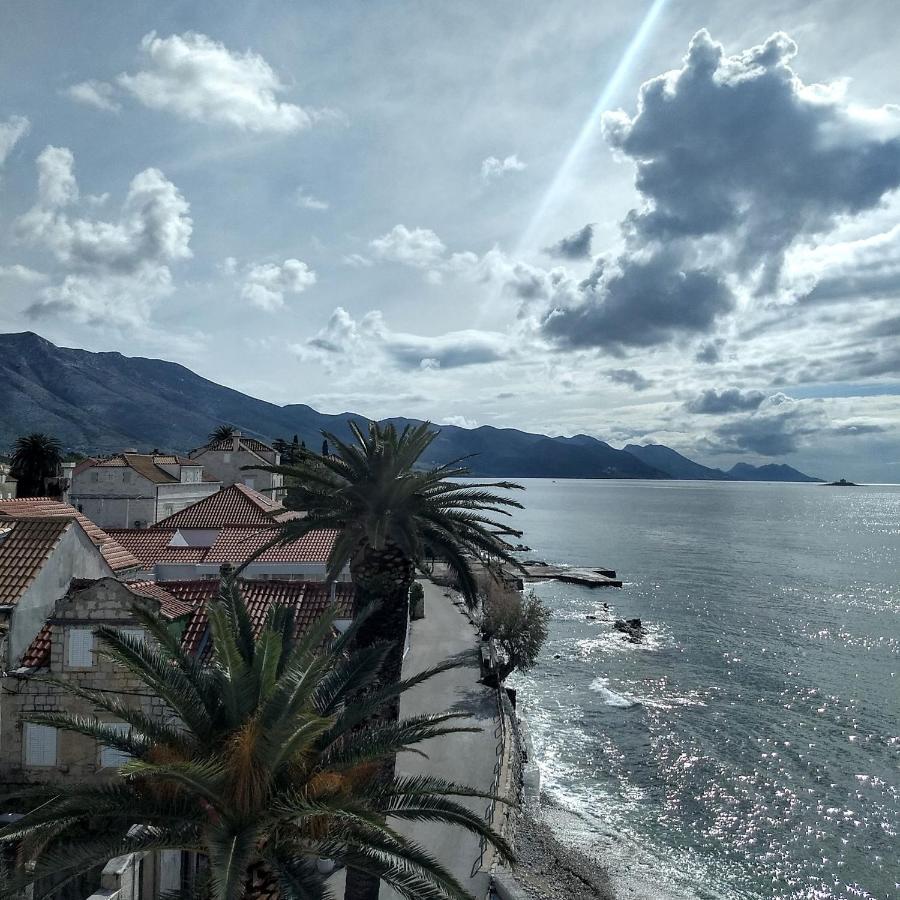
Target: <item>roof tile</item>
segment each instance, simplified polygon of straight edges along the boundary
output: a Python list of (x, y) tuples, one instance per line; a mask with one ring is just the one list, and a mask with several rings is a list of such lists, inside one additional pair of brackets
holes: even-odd
[(49, 498), (40, 497), (36, 498), (23, 498), (0, 501), (0, 523), (6, 518), (21, 519), (56, 517), (67, 517), (76, 519), (93, 543), (99, 548), (102, 555), (112, 570), (118, 573), (141, 566), (139, 562), (129, 551), (93, 522), (69, 504)]
[(0, 534), (0, 605), (14, 605), (34, 580), (66, 531), (74, 525), (69, 517), (16, 520)]
[(285, 512), (283, 505), (242, 484), (234, 484), (215, 493), (158, 522), (154, 527), (159, 528), (181, 527), (192, 528), (213, 528), (231, 525), (270, 525), (275, 521), (274, 517)]

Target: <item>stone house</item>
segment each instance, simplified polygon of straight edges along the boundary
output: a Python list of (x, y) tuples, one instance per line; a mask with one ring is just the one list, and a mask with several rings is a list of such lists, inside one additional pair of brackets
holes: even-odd
[(182, 456), (158, 454), (141, 454), (126, 452), (106, 458), (84, 460), (73, 469), (68, 494), (70, 503), (103, 528), (144, 528), (218, 491), (222, 485), (219, 480), (205, 472), (203, 464)]
[(283, 487), (283, 475), (257, 471), (245, 471), (244, 466), (279, 465), (281, 461), (279, 452), (272, 447), (256, 439), (243, 436), (238, 430), (231, 438), (211, 442), (190, 452), (190, 458), (203, 464), (207, 471), (220, 480), (225, 487), (236, 484), (243, 484), (274, 500), (281, 496)]
[(96, 578), (114, 575), (112, 569), (76, 519), (62, 516), (17, 519), (0, 517), (0, 671), (5, 671), (19, 659), (41, 627), (57, 599), (64, 593), (73, 578)]
[[(21, 720), (26, 713), (61, 711), (93, 717), (98, 712), (91, 704), (35, 677), (42, 675), (78, 682), (79, 686), (114, 693), (133, 702), (149, 715), (164, 715), (164, 705), (158, 698), (140, 694), (137, 684), (127, 671), (98, 654), (94, 629), (100, 623), (141, 635), (142, 629), (131, 613), (135, 605), (163, 617), (180, 633), (188, 622), (193, 608), (146, 583), (123, 584), (111, 576), (93, 580), (74, 580), (53, 606), (52, 611), (19, 660), (19, 665), (3, 679), (3, 690), (0, 696), (0, 780), (3, 784), (97, 782), (108, 780), (125, 759), (119, 751), (99, 745), (89, 738)], [(190, 854), (170, 852), (132, 854), (110, 860), (99, 875), (81, 880), (81, 896), (117, 896), (118, 900), (143, 900), (180, 887), (183, 873), (196, 863)]]

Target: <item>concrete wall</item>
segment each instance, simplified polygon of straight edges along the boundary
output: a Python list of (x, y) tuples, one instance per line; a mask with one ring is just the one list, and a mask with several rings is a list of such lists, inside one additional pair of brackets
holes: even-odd
[[(159, 484), (151, 481), (127, 466), (93, 466), (80, 472), (74, 477), (69, 493), (69, 502), (102, 528), (121, 528), (146, 527), (218, 491), (221, 486), (218, 482), (166, 483)], [(94, 474), (98, 479), (95, 483)]]
[(157, 522), (157, 485), (127, 466), (92, 466), (73, 476), (69, 494), (69, 502), (102, 528), (113, 528), (134, 527), (137, 521), (143, 526)]
[(281, 455), (274, 451), (256, 453), (245, 450), (235, 451), (221, 451), (202, 448), (192, 452), (192, 458), (202, 463), (209, 474), (221, 480), (223, 488), (236, 484), (245, 484), (275, 500), (283, 483), (283, 476), (259, 471), (243, 471), (242, 466), (271, 465), (279, 465)]
[(101, 782), (110, 778), (115, 771), (100, 764), (100, 746), (92, 738), (61, 731), (57, 732), (57, 765), (50, 767), (27, 766), (24, 755), (24, 714), (42, 711), (63, 711), (106, 720), (110, 718), (91, 704), (66, 692), (57, 685), (38, 680), (41, 675), (71, 681), (82, 687), (113, 693), (152, 716), (166, 715), (165, 705), (157, 698), (141, 694), (146, 689), (124, 668), (96, 653), (99, 643), (95, 640), (94, 665), (87, 669), (71, 668), (67, 665), (66, 649), (69, 629), (89, 627), (103, 624), (115, 627), (139, 627), (131, 612), (133, 605), (138, 604), (149, 610), (158, 611), (156, 601), (135, 596), (121, 583), (112, 577), (100, 579), (88, 587), (72, 592), (55, 603), (50, 621), (52, 629), (49, 671), (43, 670), (37, 675), (11, 675), (4, 678), (0, 700), (0, 783), (51, 783), (71, 781)]
[(59, 598), (65, 595), (73, 578), (101, 578), (114, 575), (97, 548), (74, 520), (33, 582), (20, 598), (10, 616), (10, 630), (8, 648), (8, 669), (16, 667), (24, 652), (41, 629)]
[(157, 516), (155, 521), (158, 521), (183, 509), (219, 491), (222, 486), (220, 482), (197, 482), (193, 483), (158, 484)]

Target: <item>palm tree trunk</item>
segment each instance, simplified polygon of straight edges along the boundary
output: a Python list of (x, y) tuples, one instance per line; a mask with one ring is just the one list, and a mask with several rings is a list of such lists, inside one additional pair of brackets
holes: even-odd
[[(409, 611), (409, 591), (414, 575), (414, 565), (394, 544), (379, 550), (364, 546), (351, 566), (354, 582), (356, 586), (355, 615), (373, 602), (379, 602), (379, 608), (362, 626), (357, 634), (356, 645), (361, 648), (378, 643), (390, 643), (392, 648), (385, 662), (379, 679), (380, 683), (395, 683), (401, 679), (403, 658)], [(380, 887), (380, 878), (349, 867), (346, 874), (344, 900), (377, 900)], [(374, 779), (385, 781), (392, 779), (395, 768), (395, 757), (383, 762)], [(387, 721), (399, 719), (399, 698), (384, 707), (378, 718)]]

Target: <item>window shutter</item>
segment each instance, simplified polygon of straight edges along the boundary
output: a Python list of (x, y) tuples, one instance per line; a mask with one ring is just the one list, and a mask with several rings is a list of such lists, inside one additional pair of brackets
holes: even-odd
[(51, 726), (29, 723), (25, 723), (25, 766), (55, 766), (57, 762), (57, 729)]
[(136, 627), (128, 627), (119, 629), (120, 633), (127, 637), (137, 640), (144, 640), (145, 636), (144, 629)]
[[(132, 756), (116, 748), (111, 747), (104, 745), (100, 745), (100, 767), (106, 767), (117, 768), (125, 764)], [(131, 726), (126, 723), (104, 723), (108, 727), (122, 734), (128, 734), (131, 730)]]
[(68, 628), (68, 643), (67, 666), (75, 668), (91, 668), (94, 664), (93, 654), (94, 638), (93, 630), (88, 628)]

